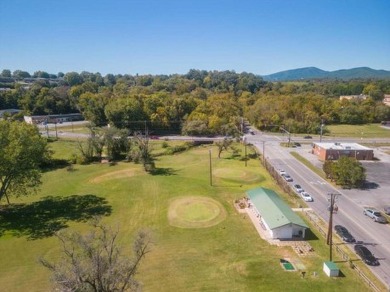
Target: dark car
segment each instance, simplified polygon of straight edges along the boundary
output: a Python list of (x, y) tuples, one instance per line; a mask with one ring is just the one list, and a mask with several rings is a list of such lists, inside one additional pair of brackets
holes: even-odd
[(354, 249), (355, 251), (367, 265), (376, 266), (380, 265), (379, 264), (379, 262), (374, 256), (365, 246), (358, 244), (354, 246)]
[(356, 242), (355, 238), (352, 236), (348, 230), (348, 229), (341, 225), (335, 225), (334, 229), (335, 229), (336, 232), (344, 242)]
[(299, 193), (303, 192), (304, 190), (299, 184), (295, 184), (293, 187), (296, 192)]
[(312, 136), (308, 135), (303, 137), (305, 138), (303, 139), (312, 139)]

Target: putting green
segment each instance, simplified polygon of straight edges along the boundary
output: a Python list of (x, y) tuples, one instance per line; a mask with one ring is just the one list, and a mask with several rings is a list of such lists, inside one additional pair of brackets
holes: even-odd
[(213, 199), (207, 197), (195, 196), (188, 197), (183, 197), (175, 198), (170, 204), (168, 212), (168, 218), (169, 222), (172, 226), (184, 228), (204, 228), (213, 226), (218, 224), (224, 220), (227, 216), (226, 211), (222, 205), (218, 202)]

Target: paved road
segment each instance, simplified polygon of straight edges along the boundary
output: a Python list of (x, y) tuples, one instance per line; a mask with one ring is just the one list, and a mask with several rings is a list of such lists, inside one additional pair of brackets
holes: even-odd
[[(280, 141), (286, 141), (286, 137), (257, 134), (246, 136), (247, 141), (255, 145), (260, 152), (265, 152), (265, 156), (272, 165), (277, 169), (283, 169), (289, 173), (294, 180), (293, 184), (298, 183), (313, 196), (315, 202), (307, 203), (316, 213), (326, 221), (330, 218), (327, 210), (329, 193), (340, 193), (336, 203), (339, 209), (338, 213), (334, 217), (334, 224), (340, 224), (346, 226), (358, 241), (362, 241), (373, 252), (380, 262), (380, 266), (369, 268), (390, 288), (390, 224), (383, 225), (375, 222), (363, 215), (363, 206), (373, 206), (379, 209), (385, 204), (390, 206), (390, 156), (374, 149), (374, 153), (376, 157), (380, 156), (380, 161), (374, 162), (364, 162), (367, 172), (367, 178), (376, 188), (365, 190), (344, 190), (336, 188), (324, 180), (298, 161), (290, 154), (291, 148), (280, 147)], [(320, 168), (322, 164), (315, 156), (310, 153), (310, 145), (304, 143), (301, 147), (295, 148), (294, 150)], [(354, 142), (354, 139), (344, 139), (344, 142)], [(353, 250), (353, 245), (349, 244), (351, 250)], [(389, 139), (382, 139), (386, 141)]]
[[(374, 150), (374, 155), (381, 159), (376, 162), (363, 162), (367, 172), (367, 179), (377, 188), (368, 190), (342, 190), (331, 185), (298, 161), (290, 154), (291, 148), (280, 147), (280, 142), (287, 141), (287, 136), (267, 135), (259, 133), (255, 135), (246, 135), (246, 141), (256, 146), (261, 153), (265, 150), (265, 155), (269, 162), (277, 169), (285, 169), (294, 179), (294, 183), (298, 183), (313, 196), (315, 202), (307, 203), (316, 213), (326, 221), (330, 218), (327, 210), (329, 193), (341, 193), (336, 203), (340, 211), (334, 217), (334, 224), (340, 224), (347, 227), (357, 240), (362, 241), (380, 260), (380, 266), (369, 268), (390, 288), (390, 224), (382, 225), (371, 220), (363, 215), (363, 206), (373, 206), (380, 209), (385, 205), (390, 205), (390, 156), (378, 150)], [(294, 141), (309, 143), (293, 149), (308, 160), (314, 165), (321, 168), (322, 164), (314, 155), (310, 154), (310, 140), (293, 137)], [(390, 139), (360, 139), (340, 138), (336, 142), (345, 142), (390, 143)], [(183, 140), (200, 140), (201, 138), (177, 136), (168, 136), (160, 139)], [(87, 137), (88, 135), (61, 131), (57, 135), (71, 137)], [(50, 136), (55, 136), (55, 132), (50, 131)], [(322, 141), (331, 141), (329, 137)], [(352, 251), (354, 245), (349, 245)], [(204, 138), (205, 141), (211, 138)]]

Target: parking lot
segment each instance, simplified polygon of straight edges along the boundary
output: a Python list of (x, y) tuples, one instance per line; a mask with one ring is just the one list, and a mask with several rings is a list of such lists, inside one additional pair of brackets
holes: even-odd
[[(374, 157), (378, 160), (372, 161), (361, 161), (362, 164), (366, 171), (367, 182), (364, 189), (359, 189), (343, 190), (343, 193), (347, 195), (349, 199), (353, 201), (357, 204), (363, 207), (368, 206), (374, 207), (382, 211), (383, 207), (390, 204), (390, 155), (386, 153), (390, 148), (388, 147), (378, 147), (374, 149)], [(318, 160), (317, 156), (311, 153), (311, 146), (307, 144), (301, 144), (303, 146), (293, 149), (309, 161), (318, 168), (322, 168), (322, 162)]]

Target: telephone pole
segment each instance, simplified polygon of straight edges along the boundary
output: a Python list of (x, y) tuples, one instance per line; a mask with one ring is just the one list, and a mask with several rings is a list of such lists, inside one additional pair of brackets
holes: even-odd
[(323, 129), (324, 125), (324, 121), (325, 120), (321, 119), (320, 132), (320, 142), (322, 142)]
[(209, 150), (209, 172), (210, 186), (212, 186), (212, 165), (211, 154), (211, 150)]
[(329, 221), (328, 225), (327, 244), (328, 244), (330, 248), (329, 251), (329, 256), (331, 262), (332, 260), (332, 246), (333, 242), (332, 239), (333, 219), (333, 213), (338, 210), (338, 208), (335, 204), (337, 197), (341, 194), (335, 193), (329, 193), (331, 194), (327, 194), (331, 197), (327, 200), (330, 202), (329, 209)]

